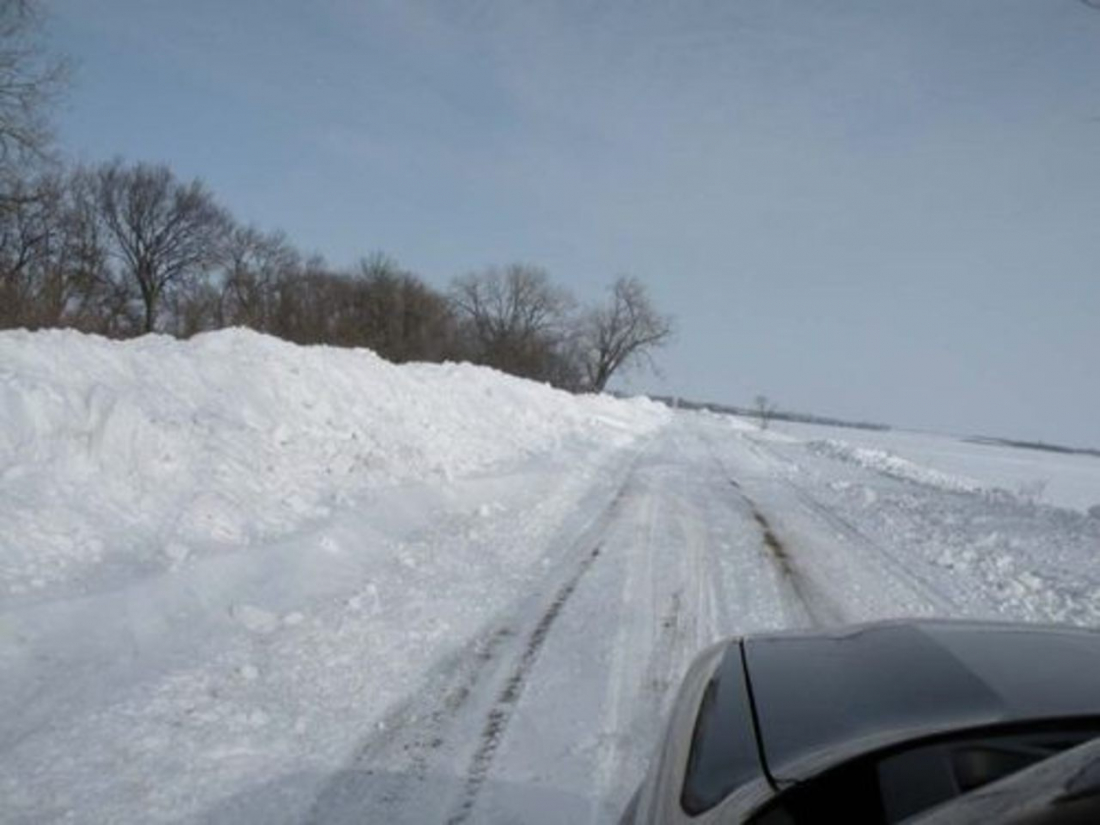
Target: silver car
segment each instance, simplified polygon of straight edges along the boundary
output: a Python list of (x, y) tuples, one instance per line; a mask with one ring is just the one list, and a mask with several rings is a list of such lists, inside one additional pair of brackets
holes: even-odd
[(829, 631), (754, 636), (726, 641), (703, 652), (690, 669), (674, 704), (666, 733), (648, 773), (622, 818), (624, 825), (660, 823), (792, 825), (809, 822), (887, 823), (1100, 822), (1100, 633), (1085, 629), (944, 621), (914, 621), (866, 625)]

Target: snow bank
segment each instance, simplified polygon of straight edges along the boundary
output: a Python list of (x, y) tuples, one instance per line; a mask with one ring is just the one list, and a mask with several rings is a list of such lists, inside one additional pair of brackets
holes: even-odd
[(645, 400), (623, 401), (605, 397), (579, 397), (472, 365), (392, 365), (366, 350), (302, 347), (244, 330), (224, 330), (183, 342), (156, 335), (121, 343), (70, 331), (0, 333), (0, 593), (23, 594), (90, 570), (109, 579), (119, 558), (160, 569), (182, 563), (199, 550), (265, 541), (349, 503), (366, 490), (402, 482), (465, 476), (571, 443), (625, 443), (661, 425), (669, 417), (664, 408)]
[(942, 489), (960, 492), (978, 492), (984, 489), (978, 482), (960, 476), (952, 475), (921, 465), (882, 450), (855, 446), (839, 440), (828, 439), (807, 442), (807, 448), (818, 454), (854, 464), (900, 479)]

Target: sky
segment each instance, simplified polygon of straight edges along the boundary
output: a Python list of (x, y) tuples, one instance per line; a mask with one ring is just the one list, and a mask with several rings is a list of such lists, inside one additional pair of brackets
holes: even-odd
[(646, 282), (657, 306), (676, 317), (676, 338), (658, 357), (659, 373), (637, 371), (620, 388), (737, 404), (764, 393), (781, 407), (923, 429), (1100, 446), (1100, 15), (1079, 0), (524, 0), (187, 0), (48, 0), (53, 46), (74, 60), (74, 83), (56, 117), (59, 144), (71, 159), (92, 163), (114, 157), (168, 163), (182, 178), (201, 177), (240, 220), (285, 231), (298, 246), (342, 266), (380, 249), (440, 288), (461, 273), (511, 261), (537, 263), (584, 301), (597, 301), (617, 274), (632, 274)]

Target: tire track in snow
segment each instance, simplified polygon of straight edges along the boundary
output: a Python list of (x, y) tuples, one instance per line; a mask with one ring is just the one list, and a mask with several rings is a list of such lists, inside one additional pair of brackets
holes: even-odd
[[(449, 821), (460, 809), (447, 801), (457, 794), (464, 802), (475, 783), (475, 795), (487, 778), (494, 747), (477, 757), (486, 747), (485, 733), (490, 729), (492, 713), (507, 694), (518, 700), (525, 677), (514, 681), (518, 669), (531, 667), (552, 624), (581, 578), (601, 552), (601, 539), (624, 505), (640, 459), (654, 439), (646, 439), (623, 464), (613, 483), (597, 496), (596, 506), (556, 535), (543, 557), (543, 563), (552, 562), (551, 569), (464, 646), (429, 670), (419, 688), (385, 714), (349, 762), (347, 770), (337, 773), (315, 798), (305, 823)], [(475, 757), (486, 765), (479, 782), (471, 783)], [(478, 742), (474, 757), (469, 756), (471, 742)], [(524, 636), (534, 617), (539, 617), (533, 630)], [(501, 726), (496, 736), (498, 745), (506, 726)], [(468, 764), (464, 774), (455, 766)], [(569, 576), (563, 583), (563, 568)]]
[[(615, 632), (615, 640), (611, 650), (609, 675), (602, 722), (606, 733), (592, 772), (597, 787), (605, 787), (619, 774), (622, 752), (621, 729), (630, 699), (629, 658), (636, 649), (644, 649), (651, 643), (650, 634), (653, 628), (621, 618)], [(653, 534), (658, 500), (648, 491), (641, 503), (643, 528), (638, 529), (634, 544), (638, 552), (625, 557), (619, 595), (619, 617), (628, 617), (637, 602), (653, 606), (655, 597), (653, 574)], [(598, 805), (593, 805), (589, 813), (588, 823), (599, 822), (601, 812)]]
[(853, 544), (867, 548), (873, 551), (896, 578), (903, 581), (926, 601), (941, 615), (964, 615), (965, 611), (951, 599), (933, 587), (931, 583), (911, 566), (905, 566), (895, 553), (880, 543), (873, 540), (848, 520), (791, 482), (786, 482), (793, 487), (798, 498), (805, 507), (819, 516), (840, 534), (848, 537)]
[[(829, 529), (833, 535), (843, 539), (843, 546), (853, 555), (852, 563), (871, 564), (886, 576), (882, 580), (898, 587), (920, 602), (918, 613), (932, 612), (945, 615), (959, 615), (961, 608), (898, 558), (891, 549), (870, 538), (842, 516), (821, 502), (791, 477), (792, 473), (800, 472), (801, 468), (756, 439), (745, 437), (739, 442), (760, 461), (785, 471), (772, 474), (772, 479), (788, 491), (793, 503), (807, 515)], [(797, 560), (802, 549), (780, 540), (779, 535), (757, 502), (748, 496), (743, 487), (727, 471), (730, 482), (746, 500), (757, 516), (766, 539), (769, 532), (782, 549), (781, 568), (791, 573), (788, 579), (794, 591), (806, 608), (809, 618), (816, 624), (825, 626), (866, 619), (857, 608), (855, 616), (822, 583), (807, 573)], [(829, 531), (814, 531), (813, 535), (827, 535)], [(714, 459), (725, 466), (716, 454)]]
[(816, 627), (826, 627), (844, 623), (845, 619), (840, 608), (819, 589), (796, 564), (785, 542), (780, 538), (760, 507), (746, 492), (743, 486), (730, 472), (715, 450), (711, 441), (707, 437), (706, 446), (721, 475), (748, 509), (761, 532), (761, 538), (768, 560), (776, 570), (780, 580), (811, 624)]
[(335, 775), (315, 800), (306, 823), (466, 821), (489, 774), (495, 755), (532, 668), (551, 629), (576, 587), (603, 550), (603, 538), (627, 501), (638, 465), (653, 439), (640, 445), (617, 473), (614, 484), (605, 486), (579, 517), (559, 529), (542, 559), (550, 569), (468, 643), (431, 669), (420, 687), (386, 714), (343, 771)]
[(495, 758), (528, 680), (553, 626), (580, 583), (602, 552), (604, 538), (626, 504), (636, 476), (637, 468), (645, 449), (639, 450), (612, 500), (591, 522), (574, 544), (575, 549), (569, 556), (575, 556), (578, 548), (591, 547), (576, 566), (568, 579), (561, 584), (539, 616), (509, 674), (487, 714), (478, 739), (478, 744), (467, 765), (458, 799), (445, 821), (450, 825), (459, 825), (470, 820), (479, 795), (488, 778)]
[(762, 540), (772, 562), (777, 568), (781, 577), (804, 610), (811, 623), (816, 627), (827, 627), (844, 623), (844, 617), (840, 608), (818, 590), (813, 584), (796, 566), (786, 546), (775, 533), (770, 523), (757, 506), (749, 497), (743, 496), (762, 532)]
[[(370, 821), (372, 813), (389, 821), (404, 821), (401, 808), (432, 775), (433, 762), (447, 746), (453, 723), (476, 697), (478, 684), (516, 632), (509, 625), (503, 624), (490, 629), (440, 664), (428, 679), (427, 687), (388, 712), (378, 724), (379, 733), (367, 741), (351, 761), (352, 772), (338, 776), (318, 795), (303, 821), (307, 825), (332, 825), (336, 823)], [(402, 773), (385, 775), (383, 767), (393, 762), (395, 754), (404, 762)], [(363, 785), (348, 779), (355, 776), (377, 778), (366, 794)]]
[(585, 574), (600, 555), (601, 546), (596, 546), (582, 562), (571, 578), (562, 586), (530, 634), (521, 656), (501, 690), (482, 730), (479, 745), (473, 756), (467, 769), (461, 798), (453, 813), (447, 820), (448, 825), (459, 825), (469, 820), (478, 795), (488, 775), (502, 738), (526, 684), (530, 672), (535, 663), (553, 625)]
[[(963, 615), (965, 611), (957, 604), (934, 587), (929, 581), (914, 570), (911, 565), (904, 564), (893, 550), (870, 537), (843, 516), (820, 501), (801, 485), (785, 475), (777, 477), (790, 489), (803, 507), (823, 521), (838, 534), (846, 538), (850, 546), (867, 549), (876, 557), (895, 579), (902, 582), (942, 615)], [(791, 465), (790, 461), (779, 456), (765, 444), (752, 439), (746, 441), (747, 446), (761, 459), (783, 465)], [(898, 480), (901, 484), (912, 483)]]
[(659, 465), (650, 467), (644, 494), (635, 501), (633, 517), (608, 537), (608, 546), (622, 565), (621, 582), (617, 588), (617, 626), (610, 652), (603, 695), (603, 710), (598, 721), (598, 747), (589, 774), (590, 806), (587, 819), (589, 825), (617, 821), (646, 764), (638, 760), (639, 751), (647, 752), (657, 737), (673, 693), (696, 650), (711, 642), (715, 635), (713, 577), (706, 574), (707, 537), (699, 524), (686, 517), (677, 496), (682, 478)]

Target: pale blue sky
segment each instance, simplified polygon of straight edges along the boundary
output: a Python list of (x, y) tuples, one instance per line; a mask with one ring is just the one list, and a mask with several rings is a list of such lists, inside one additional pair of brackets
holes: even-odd
[(54, 40), (77, 61), (76, 83), (59, 118), (60, 143), (73, 158), (167, 161), (182, 176), (202, 176), (239, 219), (286, 230), (298, 245), (341, 265), (382, 249), (438, 286), (468, 269), (515, 260), (539, 263), (584, 298), (594, 298), (617, 273), (635, 273), (678, 320), (678, 339), (660, 358), (663, 376), (636, 375), (627, 387), (739, 403), (763, 391), (784, 407), (926, 428), (1100, 444), (1100, 14), (1076, 0), (632, 0), (628, 2), (419, 0), (52, 0)]

